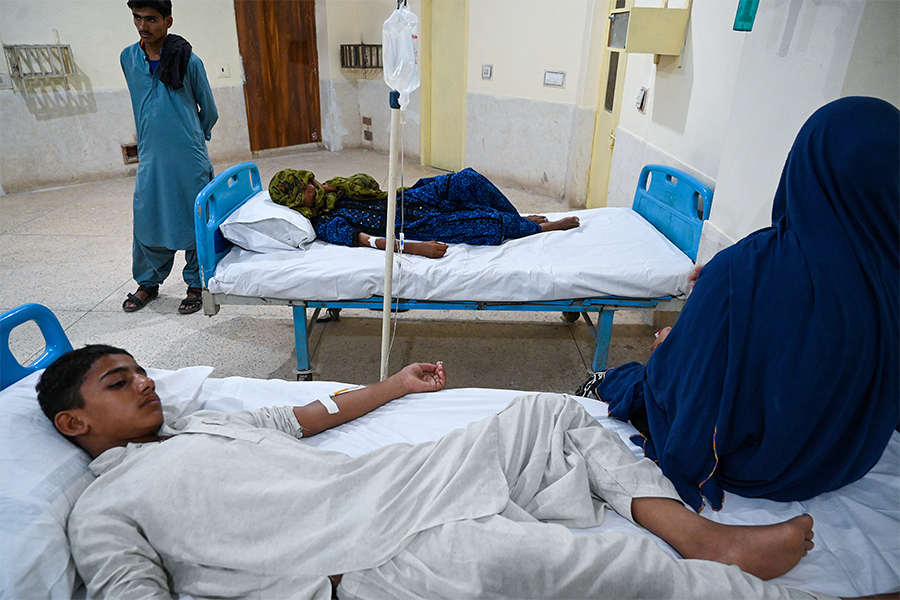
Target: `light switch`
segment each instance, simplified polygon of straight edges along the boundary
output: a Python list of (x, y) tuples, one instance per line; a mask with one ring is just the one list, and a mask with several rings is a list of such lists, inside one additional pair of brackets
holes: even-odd
[(641, 113), (645, 113), (646, 109), (646, 103), (648, 92), (648, 88), (642, 86), (636, 98), (636, 107)]

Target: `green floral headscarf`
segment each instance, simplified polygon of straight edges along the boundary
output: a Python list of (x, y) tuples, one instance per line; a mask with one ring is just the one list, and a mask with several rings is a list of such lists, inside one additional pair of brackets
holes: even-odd
[(309, 183), (314, 181), (315, 176), (312, 172), (303, 170), (285, 169), (278, 172), (271, 180), (268, 188), (270, 197), (274, 202), (296, 210), (308, 218), (312, 218), (322, 212), (327, 212), (332, 209), (337, 198), (335, 194), (326, 194), (321, 186), (314, 184), (316, 189), (316, 196), (314, 207), (305, 207), (305, 191)]
[(269, 185), (270, 197), (274, 202), (296, 210), (308, 218), (312, 218), (323, 213), (331, 211), (339, 198), (345, 195), (360, 200), (385, 201), (388, 192), (380, 190), (378, 183), (373, 177), (363, 173), (356, 174), (349, 178), (337, 177), (327, 180), (324, 184), (338, 191), (326, 192), (320, 185), (316, 185), (316, 199), (314, 208), (305, 207), (305, 191), (309, 183), (314, 181), (314, 175), (311, 171), (284, 169), (273, 177)]

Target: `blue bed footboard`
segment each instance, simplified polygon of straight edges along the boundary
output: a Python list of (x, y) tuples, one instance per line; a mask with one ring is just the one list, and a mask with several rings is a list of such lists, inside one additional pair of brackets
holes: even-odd
[(690, 258), (696, 262), (703, 222), (708, 219), (714, 191), (694, 177), (677, 169), (661, 165), (647, 165), (641, 170), (632, 209), (652, 224)]
[[(195, 227), (203, 290), (204, 313), (209, 316), (216, 315), (221, 304), (250, 304), (287, 305), (292, 307), (296, 350), (296, 372), (299, 377), (311, 378), (312, 373), (308, 340), (310, 332), (322, 309), (327, 309), (336, 317), (342, 308), (382, 308), (382, 297), (336, 301), (321, 301), (314, 299), (292, 299), (252, 298), (209, 293), (208, 283), (215, 273), (216, 267), (232, 246), (219, 232), (218, 227), (232, 212), (262, 189), (259, 172), (254, 162), (246, 162), (230, 168), (216, 177), (196, 198)], [(708, 217), (713, 194), (711, 189), (695, 178), (679, 170), (660, 165), (648, 165), (641, 171), (633, 208), (692, 259), (696, 260), (702, 224)], [(671, 301), (672, 297), (650, 298), (597, 297), (546, 302), (503, 303), (430, 301), (411, 299), (394, 301), (393, 309), (447, 310), (558, 311), (571, 323), (583, 316), (596, 342), (592, 366), (595, 371), (606, 369), (614, 312), (619, 309), (655, 309), (663, 302)], [(313, 316), (307, 321), (307, 309), (313, 309)], [(592, 321), (592, 312), (597, 322)]]

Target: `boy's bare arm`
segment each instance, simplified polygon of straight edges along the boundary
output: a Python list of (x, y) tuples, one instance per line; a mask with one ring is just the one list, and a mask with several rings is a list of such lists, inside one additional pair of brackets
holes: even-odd
[(331, 397), (339, 412), (329, 412), (324, 401), (316, 401), (301, 407), (294, 407), (293, 412), (298, 422), (302, 427), (305, 438), (353, 420), (395, 399), (411, 393), (439, 391), (446, 385), (446, 376), (442, 362), (436, 364), (414, 363), (381, 382)]

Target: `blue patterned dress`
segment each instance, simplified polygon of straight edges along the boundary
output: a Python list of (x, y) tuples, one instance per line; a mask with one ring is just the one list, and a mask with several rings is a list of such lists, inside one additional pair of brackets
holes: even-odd
[[(461, 172), (421, 179), (405, 192), (401, 210), (400, 195), (397, 200), (396, 232), (403, 231), (408, 239), (479, 245), (498, 245), (509, 239), (520, 238), (540, 232), (540, 226), (522, 217), (504, 195), (488, 179), (470, 168)], [(345, 195), (339, 198), (333, 210), (312, 219), (318, 238), (327, 242), (347, 246), (356, 246), (359, 232), (384, 237), (386, 229), (386, 201), (355, 199)]]

